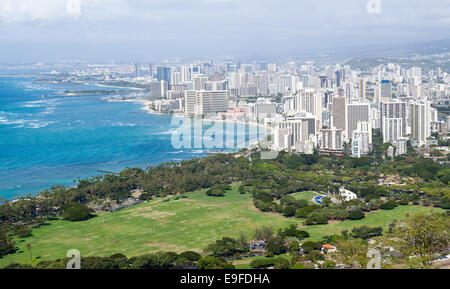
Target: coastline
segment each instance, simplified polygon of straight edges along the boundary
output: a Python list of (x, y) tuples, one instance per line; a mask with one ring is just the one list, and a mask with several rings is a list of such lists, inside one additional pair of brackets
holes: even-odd
[(107, 88), (112, 88), (125, 89), (129, 89), (131, 90), (142, 91), (146, 89), (134, 87), (130, 87), (116, 86), (103, 84), (97, 83), (94, 84), (97, 86)]
[[(238, 125), (242, 125), (256, 127), (261, 128), (265, 130), (269, 133), (273, 133), (274, 129), (272, 126), (259, 123), (254, 121), (244, 120), (229, 118), (225, 119), (217, 118), (203, 118), (203, 122), (214, 122), (212, 123), (218, 122), (231, 124)], [(158, 115), (170, 115), (166, 114), (153, 110), (148, 106), (152, 103), (150, 101), (142, 100), (128, 100), (128, 102), (132, 102), (136, 103), (143, 104), (142, 110), (149, 114)], [(260, 142), (268, 135), (262, 135), (255, 139), (249, 139), (248, 142), (249, 144), (247, 148), (249, 149), (256, 148), (260, 146)], [(183, 113), (172, 114), (173, 117), (187, 118)]]
[[(4, 196), (9, 200), (17, 199), (26, 195), (26, 192), (30, 192), (34, 196), (56, 184), (61, 184), (68, 187), (73, 186), (72, 180), (79, 178), (86, 178), (97, 175), (96, 170), (99, 168), (103, 169), (120, 170), (124, 169), (128, 166), (139, 166), (141, 163), (155, 165), (174, 159), (175, 161), (200, 157), (206, 157), (211, 152), (206, 149), (190, 152), (187, 150), (180, 155), (178, 151), (174, 152), (169, 152), (164, 149), (162, 153), (167, 154), (167, 160), (163, 159), (159, 155), (154, 157), (150, 155), (144, 154), (140, 156), (141, 161), (137, 165), (127, 163), (123, 168), (113, 167), (117, 165), (114, 160), (110, 160), (111, 164), (100, 158), (97, 166), (97, 160), (90, 159), (89, 164), (77, 164), (75, 167), (70, 164), (47, 165), (46, 161), (42, 161), (41, 167), (46, 167), (45, 176), (42, 178), (40, 173), (30, 170), (28, 166), (19, 167), (27, 177), (18, 182), (14, 181), (15, 177), (8, 175), (12, 182), (5, 189)], [(126, 108), (126, 110), (135, 110), (141, 108), (144, 114), (149, 114), (163, 116), (163, 114), (165, 119), (173, 116), (152, 110), (149, 108), (150, 101), (140, 98), (130, 98), (124, 99), (112, 96), (106, 97), (101, 96), (96, 98), (108, 102), (119, 102), (132, 103), (138, 105), (134, 108)], [(205, 119), (205, 121), (218, 122), (224, 122), (252, 126), (264, 127), (264, 125), (253, 122), (231, 119), (226, 120), (220, 119)], [(111, 123), (107, 127), (124, 126), (129, 122), (133, 122), (133, 120), (123, 120), (115, 114), (111, 118)], [(249, 148), (253, 147), (263, 139), (263, 136), (253, 137), (249, 134), (245, 147)], [(83, 121), (71, 123), (69, 125), (83, 129), (85, 125), (84, 120), (84, 110), (82, 114), (77, 109), (76, 114)], [(43, 121), (51, 120), (57, 114), (44, 114)], [(65, 126), (67, 123), (58, 121), (55, 126)], [(43, 181), (37, 181), (32, 184), (31, 180), (43, 178)], [(185, 118), (184, 114), (172, 115), (176, 117)], [(240, 149), (232, 148), (230, 152), (236, 153)], [(23, 101), (37, 101), (32, 97)], [(56, 169), (56, 167), (63, 167), (67, 165), (70, 168)], [(26, 132), (31, 135), (36, 130), (30, 130)], [(217, 149), (221, 152), (227, 153), (228, 150)], [(137, 118), (145, 118), (145, 116), (140, 116), (135, 114)], [(59, 160), (53, 160), (59, 163), (62, 159), (58, 156)], [(37, 107), (33, 109), (39, 110), (43, 108)], [(94, 102), (92, 98), (87, 102)], [(166, 131), (171, 129), (167, 126)], [(119, 159), (120, 163), (125, 160)], [(96, 164), (91, 166), (91, 162)], [(40, 110), (34, 113), (40, 113)], [(52, 133), (51, 129), (48, 133)], [(72, 167), (74, 168), (72, 175)], [(162, 133), (167, 135), (167, 132)]]
[[(237, 119), (233, 118), (221, 119), (223, 118), (204, 118), (203, 121), (212, 122), (219, 122), (236, 124), (254, 126), (267, 129), (267, 130), (272, 132), (273, 131), (273, 127), (253, 121)], [(141, 104), (143, 104), (142, 110), (143, 110), (150, 114), (161, 115), (168, 115), (170, 114), (166, 114), (150, 109), (149, 106), (151, 103), (150, 101), (142, 100), (124, 100), (124, 102), (133, 102)], [(185, 114), (179, 113), (175, 114), (172, 115), (178, 117), (182, 118), (186, 118)]]

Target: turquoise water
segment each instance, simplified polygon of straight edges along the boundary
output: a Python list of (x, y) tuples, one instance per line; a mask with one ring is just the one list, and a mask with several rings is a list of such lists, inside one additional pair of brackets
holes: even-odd
[[(119, 171), (127, 167), (155, 165), (167, 161), (177, 161), (206, 156), (206, 149), (194, 149), (174, 148), (171, 141), (172, 133), (177, 127), (171, 124), (172, 118), (168, 116), (147, 114), (142, 109), (142, 104), (104, 101), (104, 96), (65, 96), (61, 93), (66, 90), (80, 90), (99, 89), (98, 87), (85, 85), (51, 84), (33, 84), (34, 76), (0, 76), (0, 197), (11, 198), (29, 193), (35, 193), (58, 184), (72, 186), (77, 179), (98, 175), (97, 170)], [(256, 138), (246, 131), (244, 126), (245, 139)]]

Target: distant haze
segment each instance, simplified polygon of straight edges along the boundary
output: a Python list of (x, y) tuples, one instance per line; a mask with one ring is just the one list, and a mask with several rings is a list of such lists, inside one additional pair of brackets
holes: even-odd
[(150, 61), (162, 58), (189, 57), (256, 56), (285, 55), (296, 56), (304, 52), (332, 50), (336, 48), (387, 45), (395, 43), (436, 40), (450, 38), (450, 0), (380, 0), (380, 9), (367, 9), (367, 0), (169, 0), (0, 0), (0, 62), (54, 61), (75, 60), (100, 61), (109, 60), (132, 61)]

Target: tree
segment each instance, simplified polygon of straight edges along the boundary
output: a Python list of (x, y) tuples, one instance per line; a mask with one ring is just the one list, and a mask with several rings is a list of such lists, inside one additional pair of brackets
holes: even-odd
[(272, 226), (267, 226), (263, 225), (262, 227), (256, 229), (256, 230), (253, 237), (254, 237), (255, 240), (270, 240), (274, 234), (274, 230)]
[(28, 249), (30, 260), (30, 265), (32, 265), (32, 261), (33, 261), (32, 257), (31, 250), (32, 247), (30, 243), (26, 245), (27, 251)]
[(207, 246), (207, 247), (204, 251), (207, 253), (211, 254), (215, 257), (224, 257), (231, 256), (237, 253), (241, 253), (248, 252), (249, 248), (247, 244), (243, 243), (242, 243), (238, 240), (232, 238), (224, 237), (220, 240), (216, 240), (216, 242)]
[(321, 246), (321, 243), (319, 242), (307, 241), (308, 242), (304, 242), (302, 245), (303, 252), (306, 254), (308, 254), (312, 251), (315, 250), (319, 250)]
[(338, 251), (337, 253), (338, 257), (342, 263), (347, 265), (352, 268), (365, 268), (370, 259), (367, 256), (367, 246), (368, 246), (367, 242), (361, 239), (351, 239), (347, 240), (338, 240), (336, 244)]
[(93, 217), (94, 210), (80, 203), (71, 202), (70, 204), (62, 206), (62, 216), (67, 220), (74, 222), (79, 221), (83, 221), (89, 219)]
[(234, 269), (234, 266), (219, 258), (214, 257), (210, 256), (206, 256), (202, 258), (198, 261), (197, 265), (199, 269)]
[(239, 186), (239, 190), (240, 194), (246, 194), (246, 190), (244, 185), (240, 185), (242, 186)]
[(295, 241), (294, 243), (294, 241), (289, 243), (289, 249), (288, 247), (289, 252), (293, 253), (294, 252), (298, 251), (300, 248), (299, 243)]
[(311, 235), (307, 232), (303, 230), (298, 230), (296, 225), (292, 224), (289, 227), (284, 230), (280, 229), (278, 233), (278, 236), (282, 238), (291, 237), (295, 237), (301, 240), (305, 238), (309, 238), (310, 236)]
[(256, 194), (255, 198), (256, 200), (260, 200), (266, 202), (272, 202), (273, 200), (273, 195), (269, 194), (271, 193), (264, 192), (260, 192)]
[(365, 218), (365, 214), (359, 210), (355, 210), (350, 212), (348, 218), (351, 220), (360, 220), (364, 218)]
[(294, 216), (296, 212), (296, 208), (293, 206), (288, 206), (283, 208), (283, 215), (286, 217), (290, 217)]
[(381, 227), (377, 227), (373, 228), (366, 226), (360, 226), (362, 227), (357, 227), (353, 228), (351, 232), (351, 236), (354, 238), (364, 239), (364, 240), (379, 236), (383, 235), (382, 234), (383, 228)]
[(188, 251), (181, 253), (179, 256), (183, 258), (185, 258), (190, 261), (196, 261), (200, 260), (201, 256), (201, 255), (195, 252), (191, 251)]
[(316, 210), (320, 209), (320, 207), (316, 205), (310, 205), (306, 207), (304, 207), (296, 211), (295, 217), (298, 218), (305, 218), (309, 217), (310, 214)]
[(0, 231), (0, 258), (6, 255), (14, 253), (16, 251), (15, 246), (15, 242), (10, 238), (6, 232)]
[(450, 225), (450, 218), (445, 214), (436, 213), (428, 214), (421, 213), (412, 215), (405, 220), (397, 222), (390, 227), (390, 233), (382, 241), (392, 246), (405, 256), (407, 256), (406, 260), (412, 268), (426, 268), (440, 255), (448, 252), (450, 237), (449, 233)]
[(325, 257), (320, 251), (316, 250), (312, 250), (306, 255), (306, 259), (312, 262), (322, 261), (325, 260)]
[(324, 262), (320, 267), (320, 268), (325, 269), (336, 269), (337, 267), (337, 263), (332, 260), (328, 260)]
[(15, 235), (20, 238), (26, 238), (32, 236), (32, 234), (31, 230), (28, 226), (24, 225), (17, 225), (15, 226), (14, 227), (14, 235)]
[(386, 210), (391, 210), (398, 206), (397, 205), (395, 201), (391, 200), (389, 201), (388, 201), (380, 206), (381, 209)]
[(270, 267), (275, 265), (276, 260), (273, 258), (266, 258), (264, 259), (256, 259), (251, 261), (250, 266), (251, 268), (256, 269), (260, 269)]
[(287, 252), (287, 247), (284, 246), (284, 241), (282, 238), (276, 237), (272, 237), (268, 242), (266, 246), (266, 250), (274, 254), (275, 255), (279, 255), (283, 254)]

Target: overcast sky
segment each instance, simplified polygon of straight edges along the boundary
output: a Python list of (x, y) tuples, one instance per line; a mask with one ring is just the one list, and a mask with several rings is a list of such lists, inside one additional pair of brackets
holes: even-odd
[[(338, 47), (347, 47), (445, 39), (450, 38), (450, 0), (163, 0), (0, 0), (0, 61), (46, 61), (69, 60), (104, 60), (145, 61), (162, 58), (209, 56), (261, 56), (286, 53), (296, 54), (315, 49), (332, 49)], [(377, 5), (367, 10), (367, 2), (381, 2), (380, 12)]]

